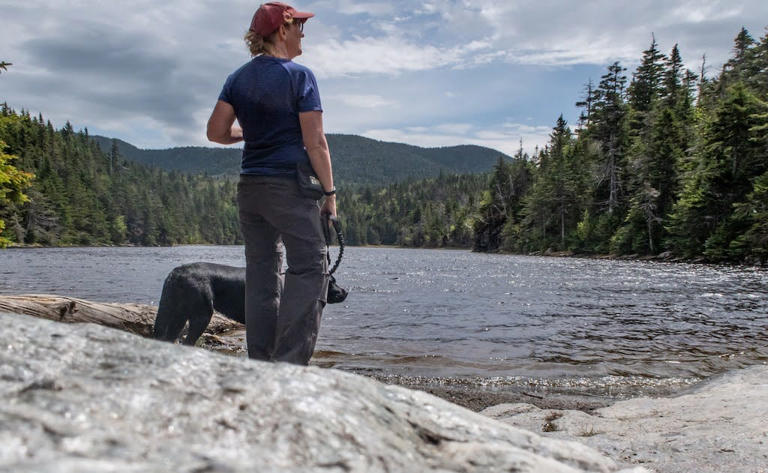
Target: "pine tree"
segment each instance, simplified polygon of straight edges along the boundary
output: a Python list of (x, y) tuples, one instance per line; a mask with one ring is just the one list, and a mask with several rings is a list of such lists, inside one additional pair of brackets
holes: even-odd
[(643, 58), (634, 75), (628, 90), (629, 103), (633, 111), (639, 114), (635, 122), (630, 123), (630, 129), (635, 130), (643, 128), (644, 124), (643, 120), (646, 114), (651, 111), (656, 101), (662, 93), (662, 90), (666, 58), (658, 49), (654, 35), (650, 48), (643, 52)]
[(596, 194), (598, 202), (602, 200), (607, 209), (609, 215), (618, 210), (622, 204), (621, 192), (623, 187), (624, 161), (627, 144), (626, 126), (627, 108), (625, 102), (625, 87), (627, 79), (624, 75), (625, 68), (616, 62), (608, 68), (608, 73), (602, 76), (597, 92), (597, 99), (594, 116), (594, 125), (588, 136), (599, 143), (601, 152), (601, 168), (598, 181), (599, 185)]
[(575, 105), (582, 108), (577, 125), (578, 125), (578, 133), (584, 128), (589, 128), (592, 123), (592, 114), (595, 103), (597, 99), (594, 84), (590, 78), (584, 88), (584, 94), (581, 100), (577, 101)]
[(585, 168), (579, 160), (580, 154), (567, 124), (561, 115), (558, 119), (551, 135), (549, 144), (541, 156), (532, 188), (525, 199), (523, 213), (525, 217), (523, 224), (533, 236), (532, 243), (539, 251), (554, 247), (564, 251), (568, 248), (567, 236), (574, 228), (583, 211), (586, 183)]
[(768, 263), (768, 171), (755, 179), (752, 192), (746, 196), (745, 202), (736, 204), (734, 211), (734, 218), (742, 223), (746, 230), (734, 239), (729, 248), (735, 256), (747, 257), (751, 256), (762, 264)]
[(745, 221), (730, 218), (735, 205), (745, 201), (747, 194), (753, 190), (751, 182), (768, 168), (768, 157), (765, 145), (759, 136), (768, 120), (765, 103), (760, 101), (739, 83), (726, 90), (726, 96), (715, 112), (712, 121), (707, 124), (703, 132), (702, 143), (693, 159), (694, 167), (689, 168), (683, 182), (683, 190), (671, 216), (671, 243), (677, 251), (687, 256), (696, 256), (705, 248), (704, 254), (715, 260), (732, 259), (735, 255), (729, 253), (728, 246), (744, 229)]

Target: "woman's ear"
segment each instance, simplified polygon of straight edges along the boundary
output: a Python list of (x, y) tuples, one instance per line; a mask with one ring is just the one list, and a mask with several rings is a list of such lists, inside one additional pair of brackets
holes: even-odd
[(285, 23), (282, 23), (278, 31), (281, 39), (284, 40), (287, 38), (288, 34), (288, 29)]

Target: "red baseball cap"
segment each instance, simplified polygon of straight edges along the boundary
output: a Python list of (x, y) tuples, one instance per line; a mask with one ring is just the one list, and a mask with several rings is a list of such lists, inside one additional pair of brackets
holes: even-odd
[(261, 5), (254, 15), (249, 30), (254, 32), (264, 37), (268, 36), (278, 29), (282, 24), (292, 19), (308, 19), (315, 15), (309, 12), (300, 12), (289, 5), (278, 2), (269, 2)]

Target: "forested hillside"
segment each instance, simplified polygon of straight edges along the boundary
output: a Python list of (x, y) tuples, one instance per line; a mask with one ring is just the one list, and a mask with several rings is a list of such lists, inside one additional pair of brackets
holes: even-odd
[[(435, 177), (442, 173), (447, 174), (483, 173), (489, 171), (500, 156), (507, 157), (498, 151), (483, 147), (470, 145), (436, 148), (425, 148), (399, 143), (384, 142), (353, 135), (329, 134), (327, 138), (332, 155), (335, 180), (339, 186), (358, 185), (385, 185), (407, 179)], [(93, 137), (104, 152), (111, 152), (113, 146), (117, 146), (117, 151), (128, 160), (168, 170), (207, 174), (213, 176), (236, 176), (239, 172), (241, 150), (236, 148), (185, 147), (157, 150), (143, 150), (123, 141), (97, 136)]]
[(234, 182), (165, 171), (125, 161), (119, 154), (103, 153), (85, 131), (75, 132), (69, 123), (58, 131), (41, 117), (31, 117), (26, 113), (18, 114), (3, 106), (0, 112), (0, 143), (5, 143), (3, 152), (12, 157), (15, 168), (34, 174), (30, 187), (26, 190), (27, 200), (4, 203), (0, 210), (0, 219), (5, 221), (4, 237), (15, 243), (53, 245), (99, 245), (110, 244), (165, 245), (184, 243), (208, 243), (231, 244), (240, 240), (234, 196)]
[(686, 258), (702, 257), (710, 261), (765, 261), (768, 257), (768, 60), (768, 34), (757, 42), (743, 29), (735, 38), (734, 53), (717, 77), (712, 79), (685, 69), (677, 45), (666, 55), (659, 51), (654, 39), (630, 79), (621, 64), (613, 63), (597, 84), (587, 83), (585, 96), (577, 104), (584, 109), (574, 131), (561, 117), (555, 125), (547, 147), (534, 156), (511, 164), (501, 163), (494, 172), (487, 200), (478, 218), (476, 249), (520, 252), (569, 250), (577, 252), (652, 255), (667, 251)]

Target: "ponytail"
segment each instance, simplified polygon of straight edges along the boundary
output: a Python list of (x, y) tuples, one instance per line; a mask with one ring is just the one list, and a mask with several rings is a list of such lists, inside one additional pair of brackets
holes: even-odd
[[(253, 31), (249, 30), (244, 37), (245, 42), (252, 56), (255, 56), (263, 54), (271, 55), (271, 49), (272, 43), (270, 40), (271, 36), (266, 38)], [(286, 28), (293, 23), (293, 19), (290, 19), (283, 24)]]

